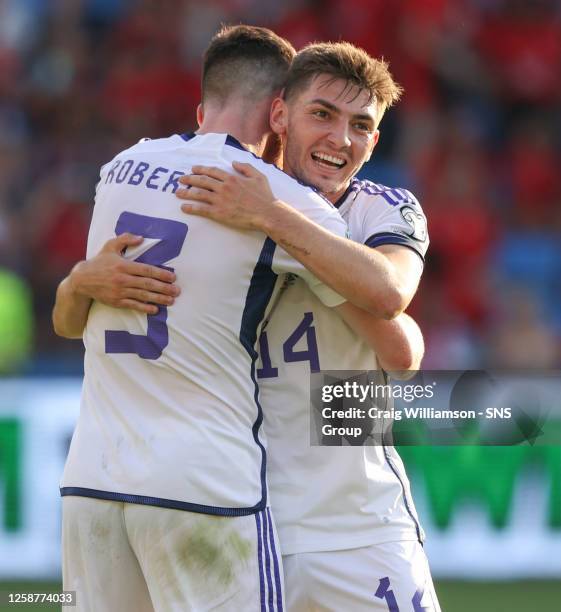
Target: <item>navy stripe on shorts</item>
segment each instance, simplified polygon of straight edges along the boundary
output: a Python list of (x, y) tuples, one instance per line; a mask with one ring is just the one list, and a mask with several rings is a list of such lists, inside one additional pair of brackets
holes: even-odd
[(260, 608), (261, 612), (283, 612), (283, 599), (282, 584), (279, 555), (278, 556), (274, 539), (274, 531), (272, 521), (272, 517), (268, 508), (255, 514), (257, 533), (257, 551), (259, 571), (260, 587)]

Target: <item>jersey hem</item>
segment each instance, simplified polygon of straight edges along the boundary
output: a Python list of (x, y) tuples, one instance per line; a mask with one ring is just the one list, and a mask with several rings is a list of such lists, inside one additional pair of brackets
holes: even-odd
[(367, 546), (384, 544), (392, 542), (411, 541), (415, 541), (419, 542), (416, 531), (400, 531), (396, 532), (389, 532), (384, 531), (384, 535), (380, 534), (377, 538), (369, 534), (355, 539), (351, 539), (347, 537), (335, 538), (328, 541), (324, 538), (320, 540), (311, 540), (306, 544), (285, 538), (279, 533), (279, 538), (282, 543), (282, 551), (283, 556), (295, 554), (336, 551), (349, 549), (362, 548)]
[(205, 514), (236, 517), (241, 516), (247, 516), (261, 511), (265, 509), (266, 505), (263, 501), (253, 507), (237, 508), (213, 506), (206, 505), (162, 498), (122, 493), (79, 487), (61, 487), (60, 492), (61, 496), (76, 496), (87, 497), (104, 500), (140, 504)]

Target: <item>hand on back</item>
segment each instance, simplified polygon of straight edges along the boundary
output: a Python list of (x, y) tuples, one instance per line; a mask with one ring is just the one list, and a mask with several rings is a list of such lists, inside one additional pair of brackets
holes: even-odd
[(126, 248), (137, 246), (143, 242), (143, 237), (125, 233), (107, 241), (101, 250), (95, 257), (77, 264), (70, 275), (70, 281), (73, 291), (78, 294), (87, 296), (104, 304), (119, 308), (127, 308), (147, 314), (157, 314), (159, 305), (169, 306), (173, 304), (180, 291), (178, 286), (174, 284), (176, 278), (174, 273), (156, 266), (128, 260), (123, 256)]
[(192, 174), (180, 177), (179, 182), (187, 187), (176, 191), (176, 196), (186, 201), (181, 207), (185, 213), (206, 217), (239, 229), (262, 230), (264, 221), (275, 199), (265, 175), (258, 171), (250, 164), (237, 162), (233, 162), (233, 168), (237, 173), (231, 173), (215, 167), (197, 166), (192, 167)]

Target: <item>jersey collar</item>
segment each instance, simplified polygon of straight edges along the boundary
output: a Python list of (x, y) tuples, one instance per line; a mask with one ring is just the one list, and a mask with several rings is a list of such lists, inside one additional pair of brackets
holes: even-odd
[(345, 191), (340, 197), (334, 204), (334, 207), (338, 209), (344, 203), (351, 192), (355, 191), (359, 191), (360, 187), (360, 180), (355, 177), (350, 181), (349, 185)]
[[(250, 152), (247, 148), (234, 137), (227, 133), (225, 144), (232, 146), (241, 150)], [(198, 135), (194, 132), (188, 132), (179, 135), (183, 140), (188, 141)]]

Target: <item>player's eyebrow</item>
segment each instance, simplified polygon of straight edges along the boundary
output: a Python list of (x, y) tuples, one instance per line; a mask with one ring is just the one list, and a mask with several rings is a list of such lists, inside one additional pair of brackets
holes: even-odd
[[(307, 104), (319, 104), (325, 107), (329, 110), (337, 114), (341, 114), (341, 110), (336, 106), (330, 102), (324, 99), (320, 98), (316, 98), (312, 100)], [(351, 117), (355, 120), (359, 120), (368, 121), (374, 123), (375, 120), (373, 116), (367, 113), (356, 113)]]

